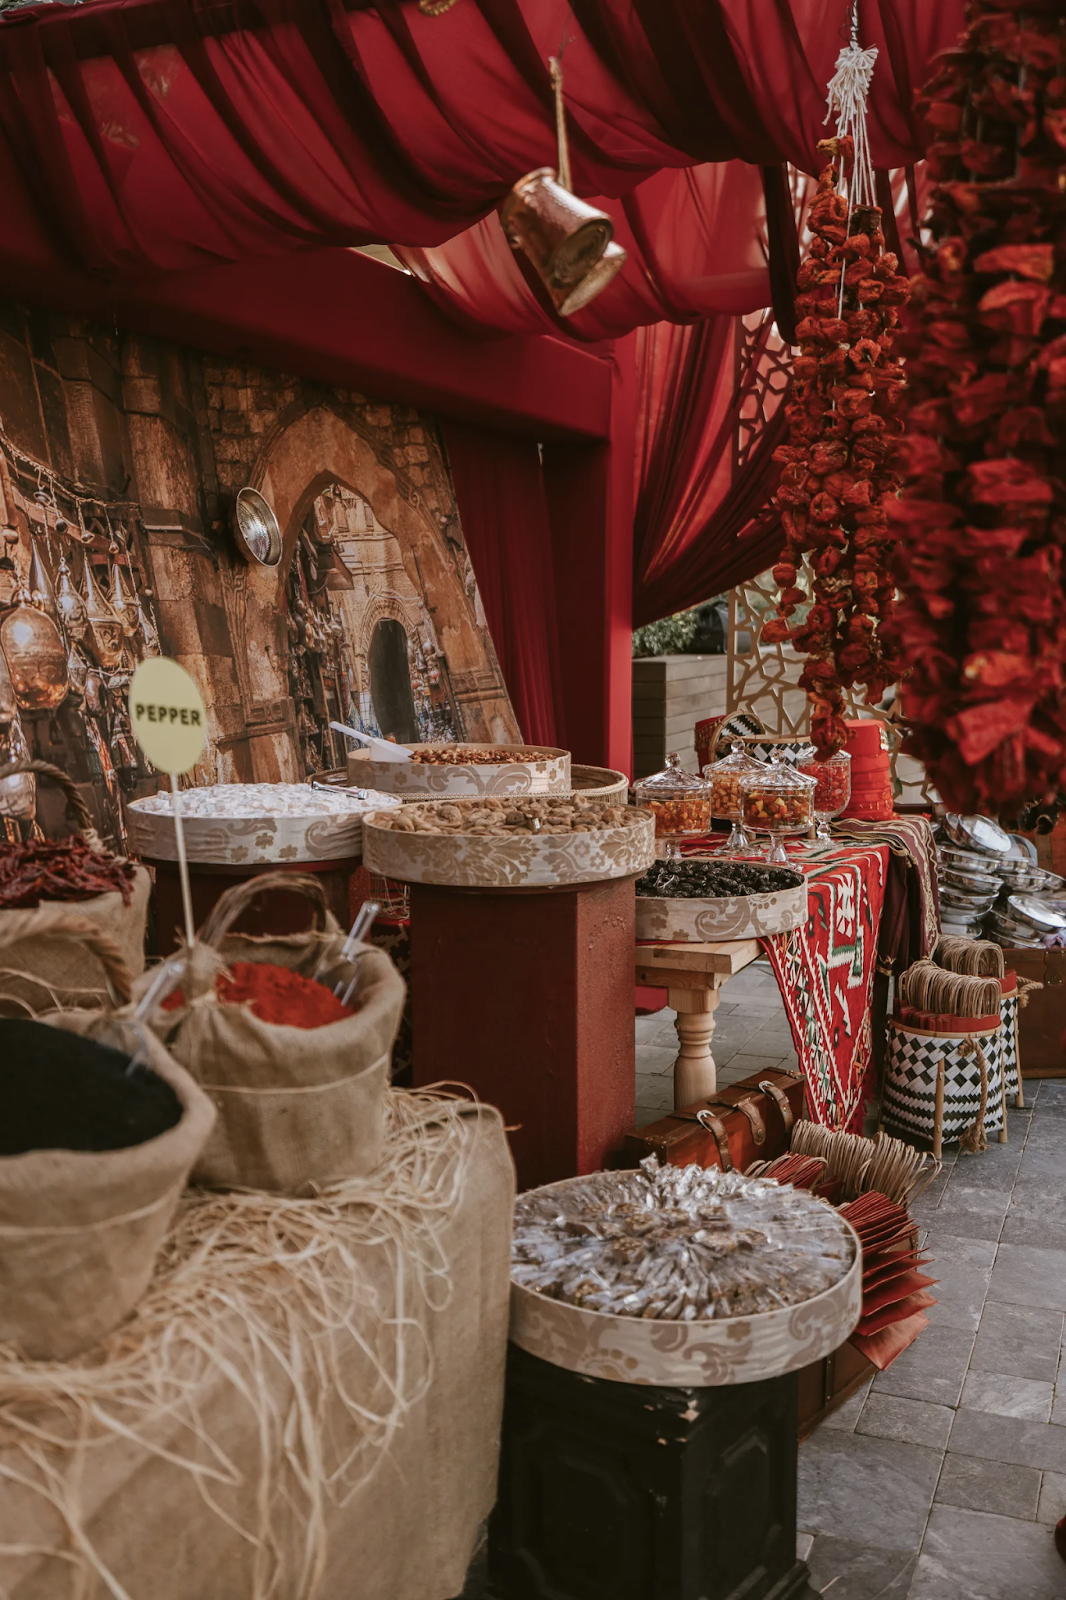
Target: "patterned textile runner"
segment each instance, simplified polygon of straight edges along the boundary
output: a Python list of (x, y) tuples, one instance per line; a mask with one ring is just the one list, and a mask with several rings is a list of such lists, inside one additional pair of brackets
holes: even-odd
[(833, 836), (859, 844), (888, 844), (891, 854), (878, 948), (878, 968), (883, 972), (901, 971), (919, 959), (931, 956), (940, 935), (940, 920), (936, 846), (930, 821), (922, 815), (909, 815), (878, 822), (868, 822), (842, 817), (833, 823)]
[(872, 1049), (870, 1006), (889, 857), (888, 845), (832, 851), (809, 864), (800, 857), (790, 863), (806, 874), (808, 887), (808, 921), (790, 932), (761, 940), (781, 991), (807, 1089), (808, 1112), (812, 1120), (830, 1128), (861, 1132)]
[[(805, 874), (808, 890), (808, 921), (787, 933), (761, 939), (782, 995), (804, 1079), (810, 1119), (830, 1128), (861, 1133), (869, 1070), (873, 1059), (870, 1008), (891, 847), (886, 843), (861, 847), (850, 844), (827, 846), (815, 854), (788, 845), (790, 866)], [(685, 855), (709, 855), (708, 844), (719, 848), (721, 835), (681, 844)]]

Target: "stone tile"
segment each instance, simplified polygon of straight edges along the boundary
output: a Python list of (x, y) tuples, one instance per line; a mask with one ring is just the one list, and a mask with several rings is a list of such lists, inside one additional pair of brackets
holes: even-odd
[(1066, 1252), (1020, 1245), (1002, 1244), (999, 1249), (989, 1288), (990, 1298), (1008, 1303), (1066, 1310)]
[(1066, 1426), (1066, 1392), (1060, 1391), (1056, 1393), (1053, 1405), (1050, 1420), (1054, 1424), (1061, 1426)]
[(804, 1562), (808, 1557), (814, 1541), (814, 1536), (806, 1533), (797, 1532), (797, 1559)]
[(947, 1453), (935, 1496), (937, 1502), (973, 1510), (989, 1512), (1026, 1520), (1035, 1518), (1042, 1476), (1038, 1469)]
[(1066, 1209), (1060, 1204), (1066, 1184), (1061, 1181), (1051, 1184), (1041, 1181), (1020, 1179), (1014, 1189), (1001, 1236), (1003, 1243), (1021, 1244), (1066, 1251)]
[(847, 1539), (818, 1535), (807, 1558), (810, 1566), (812, 1587), (817, 1592), (830, 1595), (833, 1600), (870, 1600), (874, 1595), (879, 1600), (906, 1600), (916, 1561), (913, 1551), (879, 1549)]
[(968, 1373), (961, 1399), (962, 1407), (995, 1415), (1046, 1423), (1050, 1420), (1053, 1394), (1051, 1382), (986, 1371), (977, 1371)]
[(1006, 1304), (989, 1298), (985, 1304), (970, 1365), (972, 1371), (1009, 1374), (1026, 1378), (1053, 1381), (1057, 1372), (1063, 1325), (1063, 1314), (1055, 1310)]
[(1066, 1474), (1053, 1472), (1043, 1472), (1037, 1515), (1039, 1523), (1055, 1525), (1066, 1513)]
[(678, 1054), (677, 1049), (663, 1049), (648, 1045), (638, 1045), (636, 1052), (636, 1070), (638, 1074), (672, 1075), (675, 1062)]
[(1023, 1157), (1023, 1146), (1019, 1143), (1002, 1145), (993, 1142), (981, 1153), (974, 1155), (960, 1153), (952, 1174), (963, 1187), (1009, 1190), (1016, 1179)]
[(870, 1391), (871, 1384), (867, 1383), (853, 1395), (841, 1406), (827, 1417), (819, 1426), (853, 1433)]
[(948, 1407), (903, 1397), (879, 1393), (871, 1395), (863, 1409), (856, 1425), (856, 1433), (925, 1446), (944, 1450), (951, 1430), (953, 1415)]
[(642, 1105), (637, 1105), (635, 1112), (635, 1128), (639, 1130), (659, 1120), (664, 1113), (661, 1108)]
[(939, 1304), (929, 1309), (930, 1320), (934, 1326), (974, 1332), (977, 1328), (997, 1247), (992, 1242), (961, 1237), (935, 1227), (935, 1217), (929, 1229), (929, 1251), (935, 1259), (938, 1284), (935, 1293)]
[(930, 1225), (958, 1236), (997, 1241), (1010, 1201), (1010, 1190), (964, 1187), (960, 1181), (950, 1182), (943, 1191), (935, 1211), (930, 1217)]
[(779, 1067), (781, 1063), (781, 1056), (755, 1056), (743, 1052), (730, 1057), (728, 1063), (729, 1067), (741, 1078), (760, 1073), (764, 1074)]
[(878, 1549), (917, 1551), (941, 1467), (942, 1453), (931, 1448), (821, 1428), (800, 1448), (798, 1473), (799, 1525), (807, 1531), (846, 1539), (862, 1528), (865, 1543)]
[(933, 1508), (908, 1600), (1055, 1600), (1066, 1591), (1065, 1570), (1045, 1529), (1034, 1522), (938, 1505)]
[(973, 1332), (938, 1326), (933, 1322), (906, 1351), (884, 1372), (878, 1374), (874, 1381), (874, 1392), (954, 1407), (958, 1404), (973, 1344)]
[(950, 1452), (991, 1460), (1066, 1473), (1066, 1428), (1012, 1417), (1005, 1417), (963, 1408), (956, 1412), (949, 1442)]

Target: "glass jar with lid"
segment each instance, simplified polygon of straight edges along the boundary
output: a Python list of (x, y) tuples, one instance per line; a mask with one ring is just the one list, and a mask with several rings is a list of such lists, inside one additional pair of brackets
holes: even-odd
[(742, 812), (742, 780), (765, 770), (766, 764), (749, 754), (743, 743), (737, 740), (723, 758), (703, 767), (703, 776), (711, 786), (711, 817), (731, 821), (732, 829), (722, 853), (725, 857), (751, 853), (753, 842), (744, 828)]
[(817, 843), (831, 843), (830, 820), (840, 815), (847, 808), (851, 791), (851, 757), (847, 751), (841, 750), (824, 760), (817, 759), (813, 747), (801, 753), (796, 762), (797, 771), (815, 780), (814, 810), (817, 823)]
[(784, 848), (784, 838), (789, 835), (807, 833), (813, 824), (814, 810), (815, 780), (797, 771), (780, 752), (775, 751), (769, 764), (759, 773), (752, 774), (742, 779), (742, 814), (745, 827), (752, 832), (764, 832), (770, 834), (773, 844), (767, 859), (772, 864), (788, 864), (788, 857)]
[(664, 856), (668, 859), (680, 856), (679, 844), (682, 839), (704, 837), (711, 829), (711, 787), (704, 779), (683, 769), (677, 752), (667, 756), (667, 765), (662, 771), (633, 783), (631, 791), (634, 804), (651, 810), (655, 816), (656, 839), (665, 842)]

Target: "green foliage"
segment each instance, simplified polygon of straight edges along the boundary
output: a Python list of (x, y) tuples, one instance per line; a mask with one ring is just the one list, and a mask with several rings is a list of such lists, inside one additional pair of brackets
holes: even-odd
[(681, 654), (685, 652), (695, 635), (698, 611), (694, 608), (643, 626), (634, 631), (632, 652), (634, 657)]

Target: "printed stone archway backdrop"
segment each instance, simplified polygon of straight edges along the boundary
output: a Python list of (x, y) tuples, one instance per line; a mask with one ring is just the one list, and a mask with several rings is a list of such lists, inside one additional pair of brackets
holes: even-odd
[[(108, 581), (117, 567), (137, 590), (164, 652), (179, 658), (201, 685), (209, 711), (211, 744), (194, 782), (291, 780), (304, 776), (309, 755), (292, 689), (294, 619), (287, 598), (301, 530), (324, 580), (315, 608), (337, 625), (328, 645), (336, 654), (341, 709), (363, 721), (370, 713), (364, 624), (370, 611), (399, 620), (407, 636), (415, 698), (445, 706), (457, 736), (512, 741), (518, 734), (463, 543), (453, 489), (434, 419), (416, 410), (248, 366), (234, 365), (166, 342), (122, 335), (60, 315), (24, 311), (8, 302), (0, 321), (0, 521), (19, 535), (14, 567), (27, 574), (32, 532), (54, 579), (60, 558), (69, 558), (78, 583), (90, 554), (98, 581)], [(108, 752), (124, 748), (120, 712), (135, 654), (131, 647), (90, 698), (74, 694), (53, 715), (22, 717), (28, 746), (72, 772), (107, 837), (122, 837), (120, 799), (155, 790), (158, 781), (134, 755), (111, 767)], [(275, 509), (286, 542), (282, 563), (272, 571), (251, 567), (237, 554), (230, 527), (234, 495), (246, 483), (259, 488)], [(423, 703), (426, 727), (442, 725), (444, 714)], [(96, 536), (88, 544), (73, 537), (81, 528)], [(9, 599), (0, 571), (0, 604)]]

